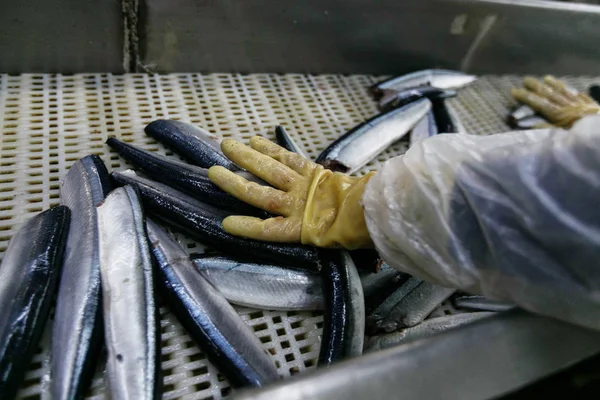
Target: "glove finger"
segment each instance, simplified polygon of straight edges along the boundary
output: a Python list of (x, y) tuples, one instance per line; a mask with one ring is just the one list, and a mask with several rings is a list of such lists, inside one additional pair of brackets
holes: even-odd
[(528, 105), (536, 111), (543, 115), (547, 119), (553, 122), (557, 119), (557, 115), (560, 111), (560, 107), (543, 97), (526, 89), (518, 88), (513, 88), (511, 91), (512, 96), (518, 101)]
[(252, 148), (286, 165), (298, 173), (304, 176), (310, 176), (316, 165), (316, 164), (293, 152), (291, 152), (276, 144), (271, 141), (259, 136), (255, 136), (250, 139), (250, 144)]
[(587, 94), (585, 93), (579, 93), (577, 96), (581, 103), (591, 106), (599, 107), (599, 104), (592, 98)]
[(551, 75), (546, 75), (544, 78), (544, 83), (555, 91), (561, 93), (565, 97), (572, 101), (578, 102), (582, 100), (578, 97), (578, 93), (575, 89), (570, 88), (563, 82)]
[(255, 217), (239, 216), (229, 216), (223, 220), (223, 228), (229, 233), (233, 235), (259, 240), (287, 243), (296, 243), (301, 241), (301, 217), (295, 217), (285, 218), (281, 217), (271, 218), (264, 220)]
[(246, 169), (254, 175), (262, 179), (275, 187), (286, 191), (291, 189), (297, 181), (302, 178), (299, 174), (287, 166), (243, 144), (231, 139), (224, 139), (221, 144), (221, 149), (226, 156), (236, 164)]
[(550, 101), (560, 106), (566, 106), (573, 105), (574, 102), (579, 102), (576, 100), (571, 100), (563, 95), (563, 91), (558, 91), (554, 89), (550, 86), (544, 84), (538, 80), (532, 77), (525, 77), (523, 80), (524, 87), (537, 94), (541, 97), (544, 97)]
[(224, 191), (247, 203), (271, 213), (288, 216), (291, 211), (293, 202), (293, 198), (285, 192), (266, 186), (251, 182), (223, 167), (219, 166), (214, 166), (209, 169), (208, 174), (210, 180), (216, 185)]

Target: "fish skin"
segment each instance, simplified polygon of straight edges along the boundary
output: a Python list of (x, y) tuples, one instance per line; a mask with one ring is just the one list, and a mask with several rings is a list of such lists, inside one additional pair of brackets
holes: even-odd
[(420, 141), (439, 134), (433, 111), (429, 111), (415, 126), (412, 130), (410, 134), (409, 147)]
[(454, 120), (451, 115), (444, 100), (438, 99), (432, 99), (432, 110), (435, 118), (435, 122), (439, 133), (458, 133), (458, 129), (456, 125)]
[(0, 303), (2, 307), (0, 312), (0, 392), (3, 398), (14, 398), (20, 386), (38, 345), (50, 314), (50, 309), (58, 284), (63, 254), (69, 227), (70, 211), (66, 206), (58, 206), (43, 212), (28, 220), (11, 239), (0, 268)]
[(530, 117), (535, 115), (536, 111), (526, 104), (522, 104), (515, 108), (509, 115), (508, 121), (511, 126), (516, 124), (516, 122), (524, 118)]
[(322, 367), (344, 359), (361, 355), (364, 341), (364, 301), (362, 287), (356, 268), (350, 256), (345, 251), (324, 250), (320, 252), (322, 267), (321, 274), (323, 282), (323, 292), (325, 296), (325, 308), (324, 323), (318, 365)]
[(465, 295), (461, 296), (458, 296), (452, 300), (455, 307), (460, 308), (472, 310), (485, 311), (495, 311), (493, 312), (507, 311), (511, 309), (516, 307), (516, 305), (511, 303), (493, 300), (487, 298), (483, 296), (469, 295)]
[(100, 297), (101, 293), (97, 220), (95, 207), (102, 202), (110, 190), (110, 179), (105, 166), (99, 157), (92, 155), (82, 158), (73, 164), (61, 184), (61, 202), (71, 210), (71, 223), (64, 256), (63, 270), (59, 286), (52, 336), (51, 391), (53, 400), (75, 399), (81, 397), (87, 388), (95, 369), (102, 336), (102, 322)]
[(378, 306), (366, 319), (366, 325), (369, 332), (374, 332), (379, 328), (382, 322), (394, 307), (398, 303), (407, 296), (418, 286), (423, 282), (415, 277), (410, 277), (405, 281), (401, 283), (393, 293)]
[(490, 316), (497, 315), (493, 312), (477, 312), (473, 313), (465, 313), (428, 319), (413, 327), (403, 329), (397, 332), (371, 337), (365, 344), (365, 353), (397, 346), (415, 340), (431, 336), (478, 320)]
[(406, 135), (431, 108), (431, 103), (428, 99), (424, 98), (376, 116), (350, 130), (332, 143), (317, 157), (316, 162), (331, 170), (348, 173), (352, 173), (365, 165), (389, 146)]
[(117, 151), (120, 156), (140, 168), (151, 178), (181, 191), (205, 203), (242, 215), (250, 215), (268, 219), (269, 214), (245, 203), (225, 192), (211, 182), (206, 169), (170, 159), (166, 157), (148, 152), (114, 138), (109, 138), (105, 143)]
[(458, 89), (472, 83), (477, 80), (476, 76), (463, 73), (459, 71), (440, 69), (427, 69), (417, 71), (400, 76), (393, 77), (375, 84), (370, 88), (371, 92), (377, 99), (382, 96), (384, 90), (399, 90), (427, 85), (442, 89)]
[(110, 175), (120, 184), (129, 184), (137, 188), (147, 213), (155, 216), (169, 225), (182, 229), (203, 244), (220, 251), (227, 253), (236, 252), (239, 256), (286, 264), (297, 268), (317, 271), (319, 267), (317, 249), (309, 246), (274, 243), (236, 237), (226, 232), (222, 226), (222, 220), (227, 214), (220, 210), (215, 210), (178, 191), (167, 186), (122, 173), (114, 172)]
[(277, 143), (282, 147), (291, 152), (294, 152), (307, 159), (310, 160), (310, 158), (298, 145), (289, 135), (283, 126), (277, 125), (275, 128), (275, 134)]
[(391, 332), (401, 328), (405, 328), (414, 326), (420, 323), (444, 301), (450, 297), (456, 290), (435, 285), (426, 282), (422, 282), (405, 297), (396, 304), (385, 317), (380, 326), (385, 332)]
[(264, 350), (259, 340), (222, 295), (207, 281), (198, 272), (183, 249), (168, 236), (160, 227), (150, 220), (146, 220), (147, 230), (158, 272), (157, 277), (161, 287), (166, 293), (173, 311), (193, 338), (222, 373), (236, 386), (260, 386), (278, 379), (278, 373), (272, 360)]
[(379, 101), (378, 106), (380, 110), (385, 111), (395, 108), (400, 107), (420, 99), (425, 98), (433, 99), (434, 98), (444, 99), (456, 96), (457, 92), (453, 90), (447, 90), (429, 86), (419, 86), (421, 87), (416, 87), (398, 90), (385, 90), (383, 95)]
[(402, 281), (407, 279), (407, 275), (391, 267), (387, 263), (383, 263), (380, 267), (378, 272), (372, 273), (361, 274), (360, 277), (363, 288), (363, 292), (365, 300), (365, 310), (366, 314), (369, 314), (396, 290), (400, 283)]
[(202, 276), (221, 292), (230, 303), (253, 308), (271, 310), (323, 310), (324, 302), (321, 282), (318, 275), (307, 271), (263, 263), (249, 262), (221, 255), (206, 254), (194, 257), (192, 261)]
[(546, 119), (539, 115), (532, 115), (534, 116), (525, 117), (515, 122), (512, 126), (514, 128), (525, 130), (537, 129), (545, 127), (552, 126)]
[(241, 169), (228, 159), (222, 152), (220, 148), (220, 144), (221, 140), (217, 137), (202, 129), (191, 124), (179, 121), (158, 119), (152, 122), (145, 127), (144, 131), (149, 136), (169, 147), (195, 165), (205, 168), (209, 168), (216, 165), (222, 166), (232, 171), (237, 171)]
[(112, 399), (149, 399), (160, 398), (161, 385), (160, 370), (160, 334), (157, 321), (157, 310), (155, 302), (153, 268), (146, 234), (144, 217), (139, 198), (131, 186), (114, 189), (97, 209), (100, 245), (100, 264), (104, 309), (104, 328), (107, 351), (107, 376)]

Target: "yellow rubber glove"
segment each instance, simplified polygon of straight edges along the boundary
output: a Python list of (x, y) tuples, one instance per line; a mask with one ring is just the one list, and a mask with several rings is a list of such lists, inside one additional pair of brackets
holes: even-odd
[(209, 177), (211, 181), (225, 191), (245, 202), (266, 211), (280, 216), (264, 220), (247, 216), (231, 216), (224, 219), (223, 226), (226, 231), (237, 236), (275, 242), (298, 242), (324, 247), (340, 247), (348, 249), (366, 248), (373, 246), (366, 227), (361, 199), (366, 184), (374, 172), (361, 177), (351, 177), (344, 174), (328, 170), (259, 136), (250, 138), (250, 147), (230, 139), (223, 140), (221, 146), (223, 153), (235, 163), (272, 185), (274, 187), (263, 186), (245, 179), (220, 166), (214, 166), (209, 169)]
[(564, 83), (552, 76), (544, 76), (544, 83), (532, 77), (524, 77), (523, 82), (525, 88), (515, 88), (511, 90), (512, 96), (518, 101), (528, 105), (556, 126), (565, 127), (571, 127), (574, 123), (585, 115), (596, 114), (600, 113), (600, 106), (590, 97), (584, 93), (578, 93), (568, 88)]

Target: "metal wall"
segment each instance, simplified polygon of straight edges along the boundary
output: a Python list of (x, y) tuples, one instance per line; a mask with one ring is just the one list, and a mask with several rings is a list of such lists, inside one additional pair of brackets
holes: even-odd
[(0, 72), (183, 72), (270, 72), (391, 74), (432, 66), (463, 69), (479, 73), (519, 73), (598, 74), (600, 6), (549, 1), (453, 0), (362, 0), (302, 0), (287, 1), (265, 0), (124, 0), (118, 1), (84, 0), (9, 1), (0, 1)]

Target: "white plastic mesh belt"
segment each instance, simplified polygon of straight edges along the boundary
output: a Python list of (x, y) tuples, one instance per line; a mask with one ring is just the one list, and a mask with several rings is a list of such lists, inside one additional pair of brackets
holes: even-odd
[[(352, 127), (377, 113), (376, 106), (365, 89), (377, 79), (371, 76), (307, 75), (236, 75), (232, 74), (120, 75), (93, 74), (68, 76), (56, 75), (0, 76), (0, 256), (4, 253), (11, 236), (26, 219), (43, 210), (59, 204), (59, 182), (73, 162), (90, 153), (98, 154), (111, 170), (121, 170), (130, 166), (103, 144), (110, 134), (148, 150), (176, 157), (143, 133), (143, 127), (156, 118), (171, 118), (191, 122), (223, 137), (231, 137), (244, 141), (257, 133), (273, 139), (272, 128), (281, 123), (313, 159), (332, 141)], [(162, 345), (162, 363), (165, 399), (219, 399), (232, 393), (228, 383), (205, 357), (165, 306), (161, 308)], [(239, 312), (256, 333), (276, 361), (281, 375), (287, 376), (315, 366), (323, 320), (320, 312), (281, 312), (259, 311), (238, 307)], [(486, 77), (459, 92), (459, 97), (448, 101), (470, 133), (489, 134), (508, 130), (503, 122), (510, 104), (509, 88), (520, 85), (519, 77)], [(47, 398), (49, 331), (48, 327), (19, 394), (19, 398)], [(101, 359), (89, 398), (102, 399), (105, 387), (102, 373), (105, 363)], [(398, 143), (380, 155), (377, 160), (364, 168), (363, 172), (404, 150), (404, 145)], [(201, 252), (203, 247), (182, 236), (178, 236), (191, 252)], [(582, 89), (592, 81), (588, 79), (566, 79), (574, 86)], [(451, 307), (446, 304), (435, 313), (451, 313)]]

